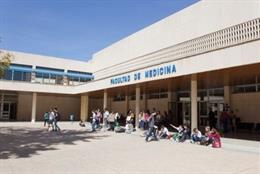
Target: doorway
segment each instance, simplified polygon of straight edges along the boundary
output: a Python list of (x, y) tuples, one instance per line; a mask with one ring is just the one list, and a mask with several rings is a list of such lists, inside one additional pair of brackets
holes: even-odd
[(17, 106), (17, 95), (13, 94), (6, 94), (2, 93), (1, 95), (0, 93), (0, 120), (5, 121), (16, 120)]

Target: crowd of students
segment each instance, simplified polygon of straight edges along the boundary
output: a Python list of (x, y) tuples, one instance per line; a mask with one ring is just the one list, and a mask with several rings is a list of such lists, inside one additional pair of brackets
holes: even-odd
[[(188, 125), (184, 124), (184, 125), (175, 126), (171, 124), (168, 125), (178, 132), (171, 133), (166, 126), (162, 120), (162, 115), (161, 117), (160, 112), (153, 109), (152, 113), (148, 110), (144, 112), (140, 112), (138, 116), (139, 123), (138, 127), (142, 130), (144, 130), (145, 140), (147, 142), (152, 140), (167, 139), (171, 140), (175, 142), (184, 142), (189, 139), (191, 143), (203, 145), (212, 145), (212, 147), (219, 148), (221, 147), (221, 142), (220, 135), (214, 127), (210, 128), (209, 126), (205, 127), (205, 132), (204, 136), (199, 129), (195, 128), (191, 131)], [(101, 122), (103, 123), (102, 128), (103, 130), (119, 132), (131, 133), (135, 130), (134, 125), (135, 115), (130, 109), (127, 113), (126, 117), (125, 117), (117, 112), (110, 112), (106, 109), (102, 111), (99, 109), (92, 111), (91, 123), (93, 132), (97, 130), (97, 129), (101, 129)], [(80, 125), (85, 126), (81, 120)]]
[(58, 122), (60, 119), (60, 113), (58, 112), (58, 108), (57, 108), (52, 109), (51, 107), (50, 111), (44, 113), (44, 128), (47, 124), (48, 128), (48, 132), (51, 128), (52, 131), (59, 131), (61, 130), (59, 126), (58, 127)]

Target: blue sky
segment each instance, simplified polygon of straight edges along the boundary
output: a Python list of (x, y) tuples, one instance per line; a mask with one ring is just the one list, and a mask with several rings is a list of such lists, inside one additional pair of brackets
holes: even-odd
[(0, 0), (0, 38), (1, 36), (0, 48), (5, 49), (58, 57), (81, 60), (87, 60), (91, 58), (92, 54), (127, 36), (192, 4), (199, 0)]

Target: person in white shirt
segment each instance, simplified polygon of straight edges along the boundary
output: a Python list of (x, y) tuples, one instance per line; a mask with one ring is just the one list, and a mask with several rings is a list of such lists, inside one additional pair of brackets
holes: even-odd
[(169, 132), (167, 128), (168, 127), (162, 126), (162, 127), (160, 131), (159, 136), (161, 138), (169, 138), (170, 136)]
[(48, 131), (50, 127), (52, 127), (52, 131), (54, 131), (54, 124), (53, 126), (54, 122), (55, 114), (53, 110), (54, 109), (50, 109), (49, 115), (49, 119), (47, 120), (49, 120), (48, 129)]
[(96, 131), (96, 122), (97, 116), (96, 111), (93, 110), (92, 113), (92, 132)]
[(193, 132), (191, 136), (191, 142), (193, 143), (200, 142), (202, 139), (202, 135), (200, 131), (196, 128), (195, 129), (194, 127)]
[(103, 114), (103, 122), (105, 129), (107, 127), (108, 123), (109, 112), (106, 108)]

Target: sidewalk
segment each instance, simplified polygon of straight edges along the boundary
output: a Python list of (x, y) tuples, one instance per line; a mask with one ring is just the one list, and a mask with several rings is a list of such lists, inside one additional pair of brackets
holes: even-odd
[(131, 134), (108, 132), (101, 132), (89, 133), (86, 127), (79, 127), (78, 123), (61, 122), (60, 125), (62, 132), (57, 132), (47, 131), (46, 127), (44, 128), (42, 123), (38, 123), (32, 124), (27, 122), (5, 123), (0, 122), (0, 174), (98, 174), (175, 174), (255, 174), (260, 172), (260, 155), (258, 151), (256, 152), (259, 142), (254, 142), (241, 140), (223, 139), (223, 148), (219, 149), (188, 143), (175, 143), (172, 141), (165, 140), (146, 142), (142, 136), (142, 131), (138, 131)]

